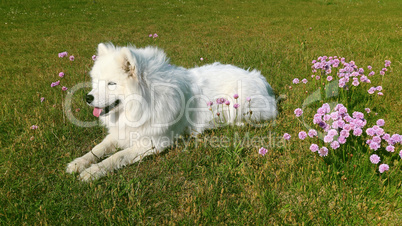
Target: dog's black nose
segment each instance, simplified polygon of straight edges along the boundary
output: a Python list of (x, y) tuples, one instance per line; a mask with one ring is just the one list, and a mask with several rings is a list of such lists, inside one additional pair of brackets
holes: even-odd
[(92, 95), (88, 95), (90, 94), (86, 95), (86, 101), (89, 105), (94, 99), (94, 96)]

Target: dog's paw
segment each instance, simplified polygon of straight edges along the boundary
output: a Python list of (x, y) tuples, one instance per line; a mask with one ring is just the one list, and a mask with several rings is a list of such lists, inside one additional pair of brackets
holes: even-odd
[(93, 164), (92, 166), (88, 168), (81, 172), (80, 177), (81, 181), (87, 182), (92, 181), (98, 179), (103, 176), (104, 176), (105, 172), (99, 165), (100, 164)]
[(82, 158), (77, 158), (71, 162), (67, 165), (66, 172), (71, 174), (76, 172), (79, 173), (86, 169), (91, 163), (88, 161)]

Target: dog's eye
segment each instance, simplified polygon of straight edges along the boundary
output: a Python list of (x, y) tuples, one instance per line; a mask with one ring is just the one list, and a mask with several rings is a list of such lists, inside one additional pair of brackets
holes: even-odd
[(115, 85), (117, 84), (113, 82), (109, 82), (108, 85)]

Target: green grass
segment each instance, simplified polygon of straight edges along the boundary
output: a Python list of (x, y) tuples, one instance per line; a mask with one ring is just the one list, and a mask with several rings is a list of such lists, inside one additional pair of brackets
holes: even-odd
[[(294, 77), (302, 78), (311, 76), (310, 61), (320, 56), (342, 56), (363, 66), (371, 65), (379, 71), (385, 59), (392, 60), (392, 69), (383, 80), (373, 79), (376, 84), (381, 83), (385, 94), (382, 99), (374, 99), (369, 103), (378, 115), (370, 120), (386, 119), (385, 130), (389, 133), (401, 133), (402, 85), (400, 81), (401, 69), (401, 29), (400, 4), (398, 0), (380, 1), (324, 0), (302, 1), (121, 1), (1, 1), (0, 6), (0, 135), (0, 224), (30, 225), (35, 224), (162, 224), (330, 224), (397, 224), (402, 219), (401, 176), (401, 159), (392, 159), (390, 171), (380, 175), (376, 166), (368, 162), (368, 152), (361, 143), (351, 144), (347, 160), (342, 161), (332, 154), (324, 159), (308, 150), (309, 142), (296, 141), (297, 133), (303, 128), (293, 114), (295, 108), (300, 107), (307, 96), (303, 87), (290, 84)], [(77, 180), (77, 176), (64, 173), (67, 163), (87, 152), (105, 137), (105, 129), (101, 127), (83, 128), (70, 123), (64, 116), (62, 106), (63, 93), (49, 84), (57, 80), (59, 71), (67, 72), (61, 83), (68, 87), (89, 80), (88, 72), (92, 65), (91, 55), (95, 54), (97, 43), (110, 41), (117, 45), (134, 44), (139, 47), (154, 45), (165, 49), (173, 64), (189, 67), (217, 61), (261, 70), (277, 94), (285, 94), (288, 98), (279, 105), (280, 113), (274, 124), (263, 128), (243, 127), (226, 127), (209, 131), (198, 139), (190, 139), (186, 149), (183, 141), (162, 154), (149, 157), (140, 163), (120, 170), (92, 183), (83, 183)], [(213, 145), (208, 136), (249, 137), (281, 136), (286, 132), (292, 134), (294, 142), (270, 141), (265, 145), (270, 151), (263, 157), (257, 154), (259, 145), (232, 142), (224, 146)], [(91, 109), (81, 100), (86, 90), (81, 90), (80, 94), (75, 96), (73, 107), (82, 109), (74, 113), (79, 119), (92, 120)], [(74, 62), (58, 58), (57, 53), (67, 51), (77, 57)], [(147, 36), (156, 32), (159, 36), (156, 40)], [(30, 130), (30, 125), (39, 125), (39, 130)], [(40, 97), (45, 97), (46, 101), (40, 103)]]

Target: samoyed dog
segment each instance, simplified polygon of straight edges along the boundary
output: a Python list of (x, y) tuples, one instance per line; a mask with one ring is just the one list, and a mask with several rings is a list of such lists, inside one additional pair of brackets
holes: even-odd
[(86, 103), (93, 108), (93, 113), (107, 128), (108, 134), (102, 142), (94, 147), (91, 151), (69, 163), (66, 169), (68, 173), (80, 173), (80, 180), (85, 181), (94, 180), (104, 176), (109, 172), (139, 161), (145, 156), (157, 153), (174, 144), (175, 138), (185, 134), (195, 135), (202, 133), (205, 129), (214, 128), (222, 124), (234, 124), (238, 125), (276, 118), (277, 112), (275, 98), (272, 89), (260, 72), (255, 70), (246, 70), (230, 65), (225, 65), (218, 63), (190, 69), (170, 65), (165, 53), (156, 47), (137, 48), (133, 46), (121, 47), (100, 43), (97, 50), (97, 58), (90, 73), (92, 80), (92, 89), (86, 96)]

